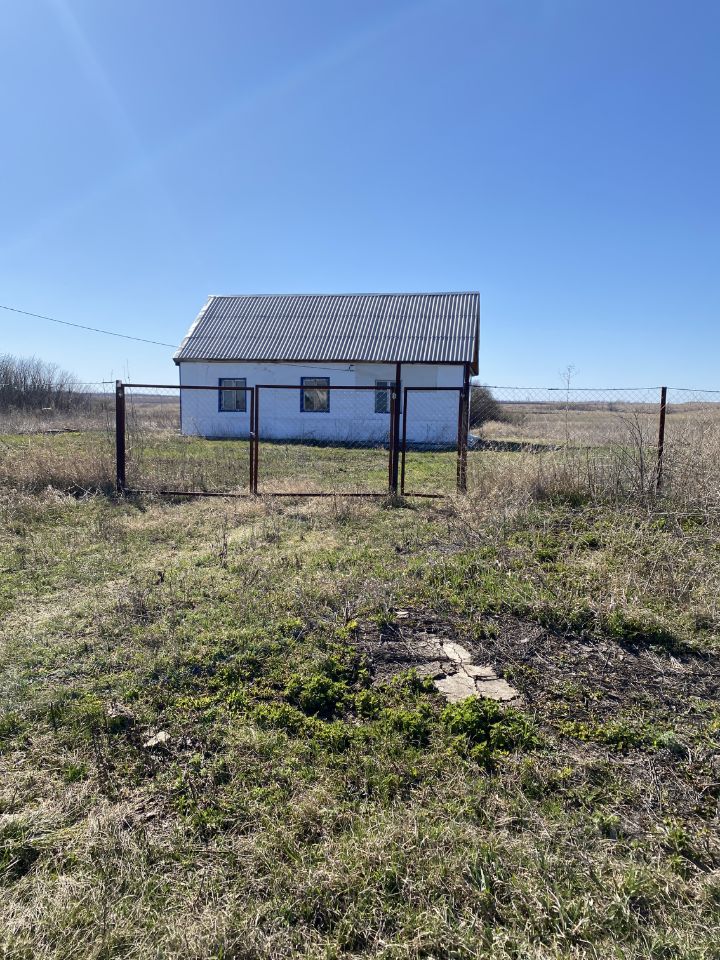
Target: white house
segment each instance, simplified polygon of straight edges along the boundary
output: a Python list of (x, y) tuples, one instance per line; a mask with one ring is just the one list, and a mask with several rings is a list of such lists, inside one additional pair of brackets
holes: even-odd
[(478, 370), (479, 293), (323, 295), (210, 296), (194, 322), (173, 359), (179, 367), (180, 387), (209, 387), (213, 390), (180, 390), (182, 433), (214, 437), (248, 437), (250, 430), (251, 392), (256, 386), (258, 434), (264, 439), (370, 443), (386, 441), (390, 426), (390, 399), (393, 386), (399, 381), (401, 399), (407, 386), (406, 438), (413, 444), (454, 444), (458, 430), (459, 393)]

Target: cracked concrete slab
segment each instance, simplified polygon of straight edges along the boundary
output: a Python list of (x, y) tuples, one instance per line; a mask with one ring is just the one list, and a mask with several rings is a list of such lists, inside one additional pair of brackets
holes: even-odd
[(444, 641), (442, 644), (442, 649), (446, 656), (453, 662), (460, 664), (468, 664), (472, 663), (472, 654), (464, 647), (456, 642)]
[(438, 690), (451, 702), (457, 702), (472, 696), (480, 696), (501, 701), (514, 700), (520, 696), (519, 692), (499, 676), (491, 665), (474, 663), (473, 643), (462, 644), (450, 624), (424, 612), (402, 609), (395, 612), (395, 625), (373, 637), (366, 634), (360, 645), (372, 660), (378, 682), (403, 670), (414, 669), (419, 676), (430, 678)]
[(507, 701), (515, 699), (519, 696), (519, 692), (503, 679), (499, 678), (492, 666), (472, 664), (472, 654), (463, 646), (457, 642), (443, 641), (441, 645), (443, 652), (455, 667), (455, 671), (446, 676), (434, 676), (435, 687), (445, 695), (450, 702), (457, 702), (470, 696), (477, 695), (500, 701)]
[(447, 698), (449, 702), (459, 702), (477, 693), (474, 680), (464, 672), (434, 680), (435, 687)]
[(465, 670), (469, 675), (477, 680), (493, 680), (497, 679), (497, 674), (491, 666), (478, 666), (470, 663), (464, 665)]
[(510, 701), (519, 698), (519, 691), (512, 687), (508, 682), (501, 678), (491, 680), (487, 680), (475, 681), (476, 693), (480, 696), (500, 701)]
[(503, 679), (499, 678), (491, 666), (480, 666), (471, 664), (459, 663), (454, 674), (434, 679), (434, 683), (437, 689), (446, 696), (450, 702), (458, 702), (470, 696), (477, 695), (502, 702), (513, 700), (519, 696), (519, 692)]

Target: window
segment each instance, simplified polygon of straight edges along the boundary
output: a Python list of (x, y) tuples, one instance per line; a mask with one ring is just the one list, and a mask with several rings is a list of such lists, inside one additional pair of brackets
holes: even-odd
[(323, 377), (303, 377), (301, 380), (301, 411), (306, 412), (329, 412), (329, 392), (328, 388), (330, 384), (329, 378)]
[(246, 378), (219, 378), (219, 387), (235, 387), (239, 389), (235, 390), (219, 389), (219, 403), (218, 408), (220, 412), (246, 412), (247, 408), (246, 391)]
[(394, 385), (394, 381), (386, 380), (376, 380), (375, 403), (375, 413), (384, 414), (390, 414), (390, 409), (391, 392)]

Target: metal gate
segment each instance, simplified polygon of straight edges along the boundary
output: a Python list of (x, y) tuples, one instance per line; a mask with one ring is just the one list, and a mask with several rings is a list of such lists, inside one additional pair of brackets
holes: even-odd
[(242, 380), (202, 386), (116, 383), (115, 418), (116, 456), (116, 486), (119, 492), (193, 496), (441, 496), (464, 487), (467, 443), (467, 404), (463, 388), (404, 388), (398, 380), (383, 381), (383, 385), (333, 386), (323, 377), (305, 377), (300, 384), (261, 384), (248, 388)]
[(468, 419), (467, 391), (461, 387), (404, 387), (402, 400), (402, 421), (400, 451), (400, 495), (414, 497), (443, 497), (457, 490), (466, 490)]

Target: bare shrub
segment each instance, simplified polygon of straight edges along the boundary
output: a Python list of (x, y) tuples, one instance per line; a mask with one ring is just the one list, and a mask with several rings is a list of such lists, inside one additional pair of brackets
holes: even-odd
[(52, 363), (45, 362), (36, 357), (18, 357), (8, 354), (0, 355), (0, 412), (15, 410), (56, 410), (87, 409), (89, 399), (80, 390), (77, 378)]
[(507, 422), (509, 418), (502, 406), (493, 396), (489, 387), (483, 386), (472, 386), (470, 393), (469, 427), (474, 430), (487, 422)]

